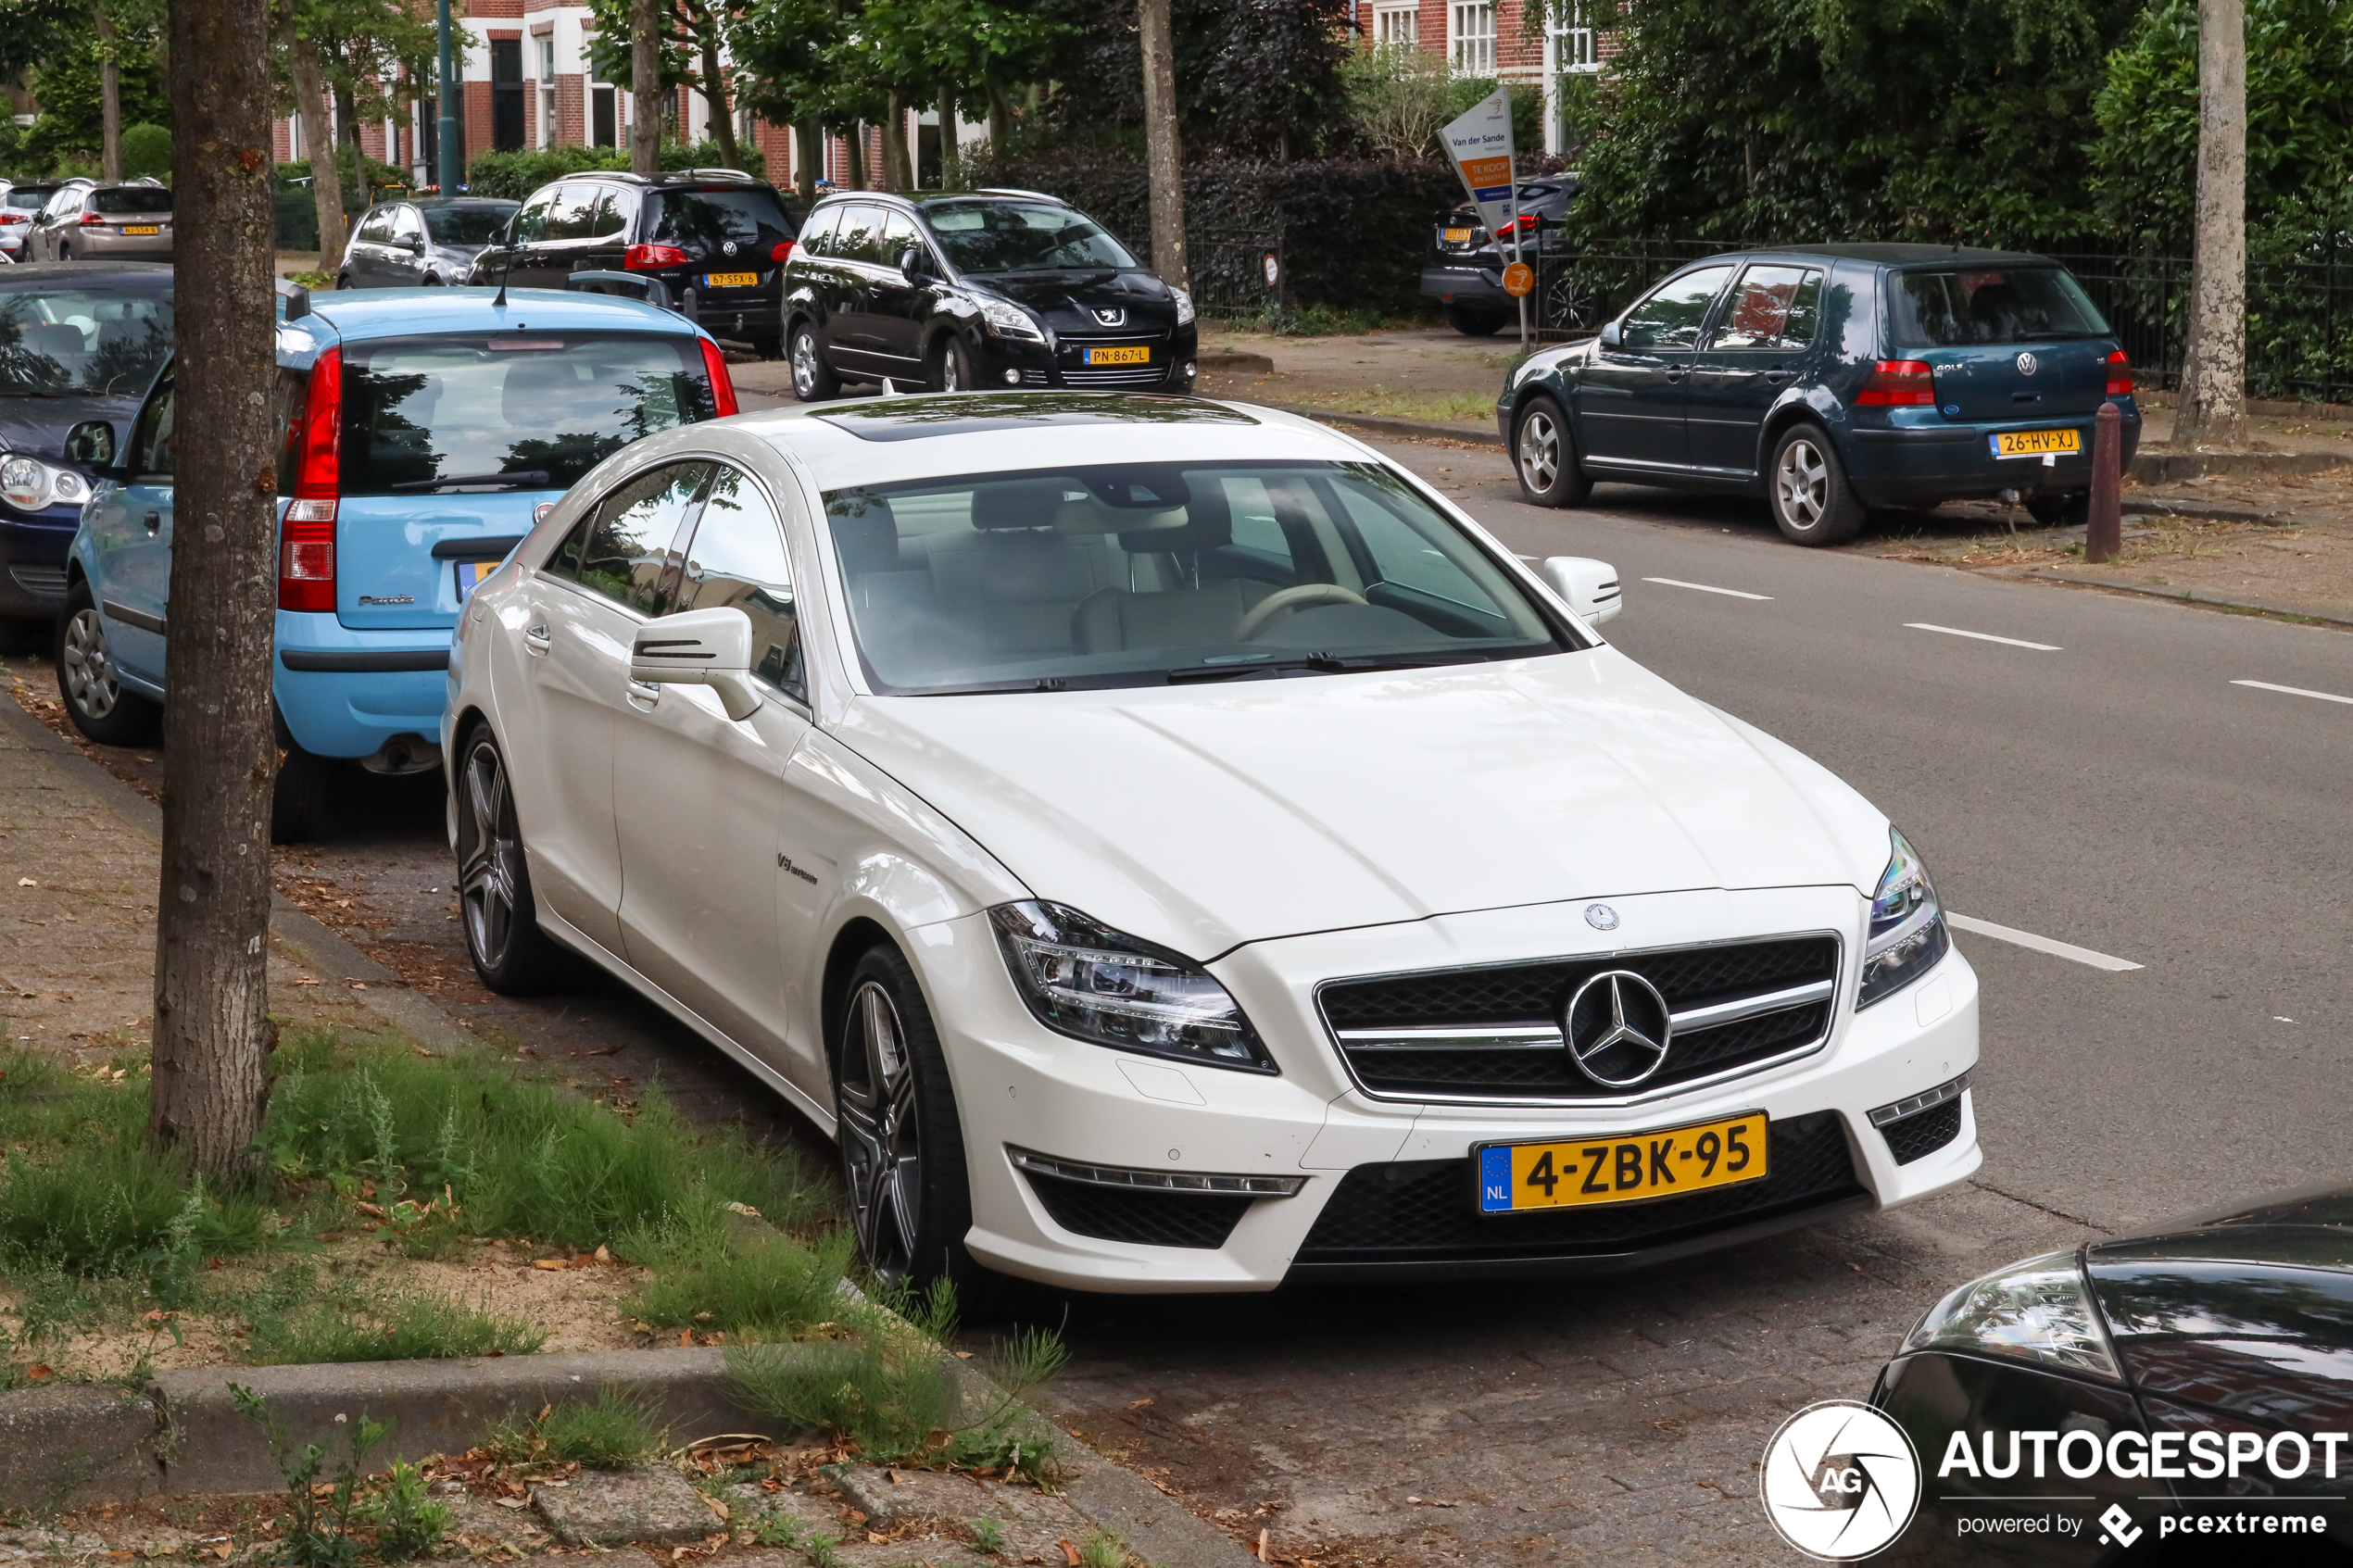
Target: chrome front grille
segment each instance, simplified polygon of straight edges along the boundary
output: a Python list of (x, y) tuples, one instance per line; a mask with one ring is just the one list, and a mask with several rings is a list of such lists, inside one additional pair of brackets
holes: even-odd
[(1093, 370), (1071, 368), (1062, 370), (1063, 381), (1074, 387), (1134, 386), (1159, 384), (1166, 379), (1168, 368), (1164, 365), (1127, 366)]
[[(1391, 1099), (1536, 1103), (1629, 1102), (1684, 1090), (1806, 1054), (1823, 1045), (1835, 1014), (1841, 948), (1835, 934), (1818, 933), (1679, 948), (1573, 957), (1327, 982), (1317, 991), (1318, 1007), (1351, 1073), (1366, 1094)], [(1570, 996), (1591, 976), (1611, 970), (1631, 971), (1655, 985), (1668, 1005), (1673, 1025), (1666, 1056), (1655, 1074), (1630, 1087), (1605, 1086), (1581, 1072), (1562, 1036), (1561, 1014)]]

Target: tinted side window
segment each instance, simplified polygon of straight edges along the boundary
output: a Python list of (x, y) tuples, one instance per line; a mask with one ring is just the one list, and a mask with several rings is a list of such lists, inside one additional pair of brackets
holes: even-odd
[(717, 465), (671, 608), (674, 611), (738, 607), (749, 617), (753, 627), (752, 667), (755, 675), (797, 696), (804, 696), (790, 570), (775, 514), (759, 486), (740, 470)]
[(369, 214), (359, 226), (354, 237), (365, 243), (380, 243), (388, 238), (392, 231), (393, 212), (388, 208), (380, 208)]
[(512, 240), (518, 243), (533, 243), (547, 237), (548, 220), (561, 188), (540, 191), (531, 196), (517, 213), (513, 220)]
[(666, 596), (662, 586), (674, 546), (712, 467), (698, 460), (662, 466), (631, 479), (608, 495), (582, 522), (550, 563), (550, 571), (577, 581), (584, 587), (650, 617), (664, 612)]
[[(132, 472), (143, 481), (157, 475), (168, 479), (173, 470), (173, 383), (168, 377), (158, 384), (138, 417), (130, 443), (129, 462)], [(282, 482), (280, 488), (283, 494), (290, 487)]]
[(412, 208), (403, 207), (396, 210), (394, 215), (393, 234), (396, 241), (411, 237), (422, 239), (423, 232), (420, 218)]
[(1759, 264), (1747, 268), (1731, 297), (1722, 324), (1713, 336), (1714, 347), (1799, 350), (1812, 343), (1818, 321), (1822, 274), (1818, 270), (1775, 264)]
[(1670, 281), (1630, 310), (1621, 325), (1622, 345), (1628, 349), (1662, 349), (1687, 348), (1695, 345), (1710, 306), (1732, 270), (1728, 266), (1703, 268)]
[(800, 232), (799, 245), (800, 251), (814, 257), (831, 256), (831, 241), (842, 208), (837, 207), (825, 208), (812, 215)]
[(620, 236), (626, 226), (633, 206), (616, 187), (590, 187), (586, 194), (589, 200), (584, 210), (580, 238), (614, 238)]
[(892, 210), (887, 215), (882, 237), (882, 258), (886, 265), (897, 266), (901, 257), (909, 248), (921, 245), (923, 242), (912, 220), (903, 214)]
[(599, 192), (596, 186), (568, 185), (560, 189), (546, 226), (544, 238), (549, 241), (572, 240), (588, 237), (592, 232), (589, 226)]
[(881, 208), (862, 205), (846, 207), (828, 253), (836, 258), (878, 264), (882, 259), (881, 234), (884, 214)]

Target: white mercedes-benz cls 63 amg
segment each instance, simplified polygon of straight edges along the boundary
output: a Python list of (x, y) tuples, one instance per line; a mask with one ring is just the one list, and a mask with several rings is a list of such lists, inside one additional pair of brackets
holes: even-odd
[(890, 397), (695, 423), (629, 445), (585, 477), (492, 575), (465, 579), (444, 737), (465, 937), (484, 982), (507, 993), (561, 984), (567, 948), (621, 977), (775, 1089), (838, 1142), (863, 1258), (883, 1277), (1013, 1275), (1098, 1291), (1257, 1290), (1287, 1280), (1598, 1273), (1944, 1190), (1980, 1164), (1968, 1079), (1977, 1057), (1978, 994), (1920, 859), (1882, 814), (1815, 762), (1648, 672), (1595, 634), (1620, 604), (1610, 568), (1568, 557), (1530, 571), (1432, 489), (1362, 444), (1298, 418), (1198, 398), (1052, 392)]

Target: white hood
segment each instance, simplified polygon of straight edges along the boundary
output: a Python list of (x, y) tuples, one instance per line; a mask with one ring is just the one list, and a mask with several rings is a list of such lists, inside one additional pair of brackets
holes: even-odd
[(1202, 960), (1250, 941), (1495, 908), (1682, 890), (1875, 884), (1888, 855), (1885, 819), (1832, 775), (1771, 738), (1700, 703), (1607, 646), (1541, 659), (1423, 671), (1091, 692), (857, 699), (839, 736), (956, 822), (1041, 897)]

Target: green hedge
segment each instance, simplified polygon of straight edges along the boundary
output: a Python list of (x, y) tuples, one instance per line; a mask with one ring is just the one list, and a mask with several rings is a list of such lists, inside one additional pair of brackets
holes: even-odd
[[(1189, 165), (1184, 177), (1189, 244), (1197, 295), (1211, 282), (1205, 272), (1231, 251), (1255, 268), (1258, 255), (1279, 238), (1286, 273), (1284, 303), (1295, 308), (1317, 306), (1391, 314), (1412, 312), (1419, 305), (1419, 277), (1434, 213), (1463, 198), (1457, 176), (1441, 162), (1333, 158), (1288, 162), (1214, 158)], [(1097, 148), (1075, 148), (1006, 162), (975, 159), (966, 182), (1041, 191), (1069, 202), (1120, 235), (1140, 255), (1150, 257), (1149, 183), (1143, 164)]]

